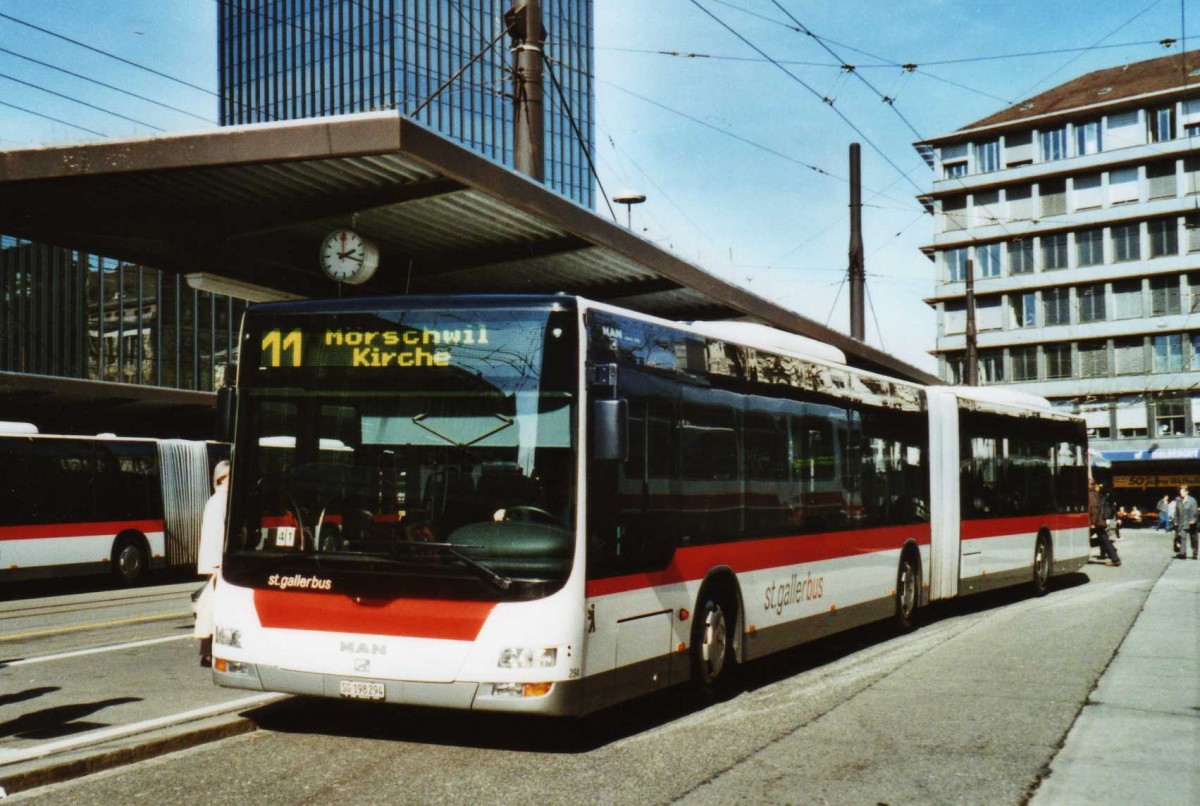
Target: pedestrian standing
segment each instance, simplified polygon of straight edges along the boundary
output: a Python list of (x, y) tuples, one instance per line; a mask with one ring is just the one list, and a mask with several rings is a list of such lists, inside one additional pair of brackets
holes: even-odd
[(209, 576), (195, 598), (195, 619), (194, 636), (200, 640), (200, 666), (211, 666), (213, 615), (213, 598), (223, 550), (230, 464), (227, 460), (221, 460), (215, 467), (213, 473), (213, 494), (206, 504), (203, 512), (196, 573)]
[[(1177, 500), (1176, 525), (1174, 543), (1175, 557), (1179, 559), (1186, 559), (1187, 542), (1191, 543), (1192, 559), (1198, 559), (1198, 548), (1197, 519), (1200, 514), (1200, 509), (1195, 498), (1189, 495), (1189, 488), (1185, 485), (1180, 487), (1180, 492)], [(1185, 533), (1189, 538), (1185, 542)]]
[(1158, 503), (1156, 507), (1158, 515), (1158, 523), (1155, 528), (1156, 530), (1161, 528), (1164, 532), (1168, 531), (1170, 524), (1169, 511), (1170, 503), (1170, 499), (1169, 495), (1164, 495)]
[(1089, 514), (1092, 530), (1100, 549), (1100, 559), (1107, 560), (1106, 564), (1112, 566), (1121, 566), (1118, 553), (1108, 537), (1108, 528), (1104, 510), (1105, 504), (1102, 486), (1093, 480), (1089, 484)]

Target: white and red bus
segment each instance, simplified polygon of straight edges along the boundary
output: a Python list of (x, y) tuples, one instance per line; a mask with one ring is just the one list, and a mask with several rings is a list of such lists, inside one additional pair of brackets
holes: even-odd
[(675, 683), (720, 687), (736, 664), (870, 621), (892, 618), (907, 626), (928, 602), (1006, 585), (1026, 584), (1043, 593), (1051, 576), (1079, 569), (1088, 559), (1085, 425), (1033, 399), (979, 390), (927, 388), (848, 367), (831, 348), (757, 326), (670, 322), (569, 296), (540, 297), (407, 298), (266, 304), (250, 309), (243, 324), (227, 543), (215, 602), (214, 679), (220, 686), (481, 710), (580, 715)]
[(0, 582), (109, 572), (122, 584), (135, 584), (151, 569), (195, 563), (200, 514), (210, 492), (209, 468), (226, 447), (202, 442), (137, 438), (41, 435), (31, 423), (0, 423)]

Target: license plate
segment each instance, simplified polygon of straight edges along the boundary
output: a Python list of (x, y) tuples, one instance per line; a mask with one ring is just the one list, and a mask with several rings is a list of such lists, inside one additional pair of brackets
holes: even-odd
[(377, 700), (383, 700), (385, 696), (385, 687), (383, 683), (351, 680), (340, 680), (340, 693), (342, 697), (358, 699)]

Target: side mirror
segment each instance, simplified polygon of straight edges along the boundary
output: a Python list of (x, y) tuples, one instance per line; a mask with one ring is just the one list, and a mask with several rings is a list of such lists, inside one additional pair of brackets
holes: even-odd
[(597, 461), (625, 461), (628, 456), (628, 402), (624, 399), (605, 398), (592, 400), (592, 458)]
[(225, 385), (219, 388), (217, 392), (217, 401), (216, 405), (214, 437), (216, 441), (229, 443), (233, 441), (237, 398), (237, 387)]

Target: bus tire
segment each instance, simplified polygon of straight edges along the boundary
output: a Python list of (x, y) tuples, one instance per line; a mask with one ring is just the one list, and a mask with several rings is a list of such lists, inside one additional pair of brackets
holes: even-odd
[(902, 552), (898, 568), (896, 582), (894, 624), (899, 632), (908, 632), (915, 628), (920, 599), (920, 566), (917, 554), (911, 547), (906, 547)]
[(1035, 596), (1044, 596), (1048, 590), (1053, 567), (1052, 544), (1049, 534), (1043, 530), (1037, 537), (1033, 561), (1033, 571), (1032, 586)]
[(706, 585), (699, 598), (693, 619), (690, 649), (691, 671), (694, 687), (705, 700), (713, 699), (727, 689), (732, 678), (736, 661), (732, 639), (737, 619), (736, 607), (733, 596), (722, 586)]
[(144, 536), (134, 533), (123, 533), (117, 537), (114, 543), (111, 556), (111, 570), (115, 580), (124, 585), (135, 585), (143, 579), (149, 568), (149, 549)]

